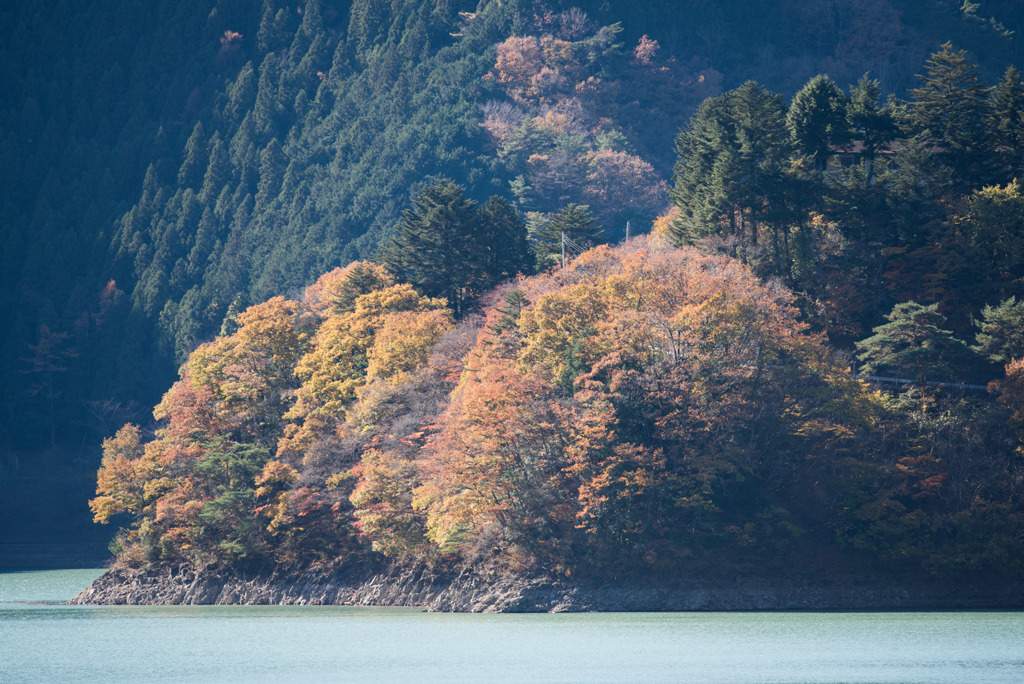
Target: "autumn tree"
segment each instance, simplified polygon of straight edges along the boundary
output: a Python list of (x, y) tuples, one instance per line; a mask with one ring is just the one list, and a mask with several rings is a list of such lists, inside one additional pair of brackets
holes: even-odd
[(280, 428), (281, 416), (285, 410), (289, 392), (295, 385), (294, 369), (300, 357), (306, 352), (311, 331), (300, 322), (300, 303), (277, 297), (249, 308), (237, 317), (238, 330), (234, 334), (203, 345), (193, 352), (187, 363), (190, 382), (209, 391), (216, 400), (216, 410), (226, 423), (235, 427), (238, 440), (257, 442), (269, 448), (273, 445)]
[(422, 516), (412, 508), (412, 491), (419, 481), (415, 463), (393, 452), (370, 449), (364, 452), (353, 473), (359, 480), (351, 495), (351, 502), (355, 508), (356, 525), (360, 533), (370, 539), (374, 549), (388, 556), (399, 556), (412, 552), (424, 543), (426, 534)]
[(144, 452), (140, 432), (137, 426), (129, 424), (119, 430), (115, 436), (104, 440), (103, 445), (103, 456), (97, 478), (97, 496), (89, 502), (95, 522), (108, 523), (112, 516), (121, 513), (141, 514), (146, 503), (145, 486), (148, 474), (141, 462)]
[[(278, 445), (278, 458), (301, 461), (317, 440), (331, 437), (344, 420), (346, 411), (356, 398), (358, 389), (366, 383), (371, 364), (375, 375), (385, 376), (410, 369), (423, 358), (429, 345), (450, 325), (449, 313), (442, 300), (422, 297), (408, 283), (373, 290), (356, 298), (353, 310), (330, 315), (319, 327), (311, 342), (309, 351), (296, 362), (295, 373), (299, 381), (295, 403), (284, 416), (289, 422)], [(393, 315), (417, 331), (412, 337), (404, 338), (397, 322), (393, 321), (377, 347), (375, 338)], [(404, 349), (413, 359), (408, 360), (397, 357)]]
[(565, 564), (619, 561), (642, 550), (655, 563), (660, 549), (666, 562), (687, 545), (705, 543), (704, 533), (735, 539), (766, 534), (791, 519), (779, 508), (770, 513), (744, 496), (744, 482), (757, 481), (776, 494), (787, 488), (770, 478), (764, 464), (787, 469), (768, 454), (829, 443), (845, 452), (859, 418), (859, 388), (813, 337), (806, 336), (785, 293), (763, 287), (735, 261), (631, 243), (614, 251), (604, 246), (586, 253), (554, 277), (546, 275), (521, 283), (533, 303), (514, 291), (488, 316), (491, 321), (419, 466), (422, 483), (414, 491), (413, 506), (425, 513), (428, 538), (439, 547), (472, 557), (493, 545), (509, 563), (530, 563), (542, 558)]
[(373, 345), (367, 352), (366, 380), (371, 381), (378, 378), (394, 380), (425, 365), (431, 349), (441, 336), (453, 327), (450, 312), (444, 309), (432, 309), (418, 312), (398, 312), (388, 315), (374, 335)]
[(1017, 456), (1024, 457), (1024, 357), (1014, 359), (1005, 366), (1005, 378), (991, 388), (999, 392), (999, 402), (1005, 406), (1011, 412), (1010, 423), (1016, 429), (1018, 444), (1016, 450)]

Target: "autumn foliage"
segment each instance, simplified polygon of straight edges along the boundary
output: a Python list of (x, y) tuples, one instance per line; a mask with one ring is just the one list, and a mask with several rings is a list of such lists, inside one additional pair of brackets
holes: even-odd
[[(538, 556), (557, 561), (582, 554), (594, 560), (619, 562), (638, 553), (670, 558), (711, 538), (742, 540), (757, 526), (761, 535), (793, 523), (793, 515), (778, 505), (788, 492), (785, 472), (805, 468), (804, 457), (825, 442), (839, 455), (868, 418), (868, 400), (797, 318), (789, 293), (763, 285), (737, 262), (688, 250), (657, 251), (640, 242), (619, 249), (593, 249), (562, 273), (525, 280), (518, 287), (531, 303), (512, 325), (501, 325), (502, 313), (494, 308), (451, 404), (439, 420), (440, 431), (426, 444), (421, 483), (414, 491), (413, 505), (425, 513), (429, 539), (440, 546), (473, 554), (498, 546), (514, 557)], [(762, 500), (744, 501), (742, 492), (755, 484), (766, 493)]]
[[(237, 316), (238, 330), (197, 348), (153, 415), (161, 422), (150, 440), (131, 424), (106, 441), (93, 510), (97, 521), (132, 520), (116, 541), (122, 563), (183, 559), (196, 563), (265, 558), (287, 563), (375, 553), (398, 558), (499, 562), (513, 568), (556, 567), (567, 573), (629, 567), (672, 573), (696, 554), (758, 554), (799, 547), (809, 534), (891, 561), (913, 561), (938, 571), (976, 568), (1003, 559), (1004, 541), (967, 544), (963, 532), (1001, 519), (1003, 527), (1023, 524), (1014, 472), (994, 461), (966, 470), (954, 454), (927, 449), (926, 430), (946, 430), (956, 445), (957, 423), (938, 425), (900, 406), (909, 399), (871, 393), (802, 321), (789, 290), (760, 281), (738, 260), (667, 247), (664, 238), (640, 238), (621, 246), (593, 248), (565, 268), (509, 283), (489, 294), (484, 314), (454, 322), (444, 301), (422, 296), (364, 261), (325, 274), (296, 301), (276, 297)], [(1020, 424), (1019, 360), (1009, 364), (1000, 397)], [(1001, 485), (984, 498), (967, 496), (979, 471)], [(924, 526), (942, 533), (921, 536)]]

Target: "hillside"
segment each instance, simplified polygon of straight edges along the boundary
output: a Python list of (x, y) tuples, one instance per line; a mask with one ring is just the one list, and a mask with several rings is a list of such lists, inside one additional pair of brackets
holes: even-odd
[(155, 412), (162, 426), (150, 442), (131, 424), (105, 442), (97, 496), (90, 504), (99, 522), (127, 512), (133, 523), (117, 537), (118, 564), (129, 569), (186, 561), (193, 567), (304, 567), (341, 561), (358, 568), (384, 556), (400, 562), (496, 569), (502, 573), (553, 572), (564, 577), (628, 576), (668, 583), (691, 572), (788, 577), (799, 558), (819, 558), (826, 575), (840, 571), (825, 559), (848, 556), (849, 563), (913, 576), (1013, 578), (1020, 573), (1021, 468), (1007, 448), (1019, 440), (1001, 405), (990, 400), (922, 388), (890, 396), (858, 382), (799, 317), (791, 292), (763, 284), (737, 260), (637, 238), (617, 248), (595, 247), (564, 269), (521, 280), (492, 294), (485, 316), (453, 321), (442, 300), (424, 297), (365, 261), (328, 273), (297, 300), (274, 298), (239, 315), (237, 331), (196, 349)]
[[(1020, 55), (1021, 10), (1013, 3), (831, 2), (827, 8), (781, 0), (751, 8), (737, 2), (605, 2), (588, 16), (565, 3), (489, 2), (311, 2), (291, 4), (166, 0), (149, 14), (123, 3), (64, 3), (46, 14), (30, 3), (12, 3), (0, 11), (8, 31), (0, 83), (11, 96), (0, 112), (4, 190), (4, 316), (3, 484), (10, 487), (39, 451), (65, 446), (69, 482), (98, 466), (98, 444), (128, 420), (152, 429), (147, 409), (173, 380), (173, 370), (203, 342), (233, 333), (242, 311), (278, 295), (294, 298), (322, 274), (353, 260), (373, 257), (389, 242), (411, 200), (442, 177), (457, 182), (470, 200), (503, 199), (524, 222), (540, 268), (556, 259), (551, 237), (585, 206), (598, 244), (648, 229), (673, 197), (680, 213), (662, 219), (659, 230), (668, 239), (738, 256), (761, 278), (778, 277), (797, 292), (798, 319), (846, 350), (869, 336), (899, 302), (939, 303), (956, 339), (973, 340), (972, 320), (1019, 292), (1015, 248), (965, 241), (964, 224), (1003, 229), (995, 216), (1017, 201), (1009, 170), (971, 169), (969, 156), (942, 162), (962, 175), (930, 196), (866, 197), (849, 183), (816, 192), (810, 176), (763, 177), (783, 190), (769, 217), (756, 193), (728, 199), (754, 223), (722, 231), (720, 204), (692, 205), (704, 190), (724, 199), (732, 186), (700, 187), (677, 166), (688, 150), (673, 141), (707, 97), (726, 103), (750, 77), (781, 93), (775, 113), (785, 119), (786, 101), (821, 71), (845, 87), (869, 68), (878, 82), (873, 104), (881, 106), (888, 91), (912, 100), (927, 58), (950, 39), (995, 83)], [(949, 379), (981, 382), (1001, 377), (1006, 362), (972, 358)], [(1008, 253), (1000, 272), (978, 275), (980, 259)], [(764, 152), (778, 164), (797, 153), (785, 144)], [(932, 173), (928, 160), (894, 160), (887, 169), (918, 167)], [(971, 193), (991, 183), (1004, 190), (972, 199)], [(900, 122), (899, 139), (927, 133)], [(896, 215), (899, 235), (877, 239)], [(37, 45), (67, 45), (69, 49), (38, 53)], [(469, 303), (484, 294), (483, 279), (474, 285)]]

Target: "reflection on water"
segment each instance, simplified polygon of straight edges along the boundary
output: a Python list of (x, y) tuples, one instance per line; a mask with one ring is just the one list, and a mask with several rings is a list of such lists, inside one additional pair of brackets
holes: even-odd
[(1024, 682), (1024, 612), (937, 613), (719, 613), (508, 615), (427, 614), (414, 609), (323, 607), (84, 607), (11, 602), (63, 600), (80, 590), (98, 571), (0, 574), (0, 634), (0, 682), (43, 681), (336, 681), (737, 682)]

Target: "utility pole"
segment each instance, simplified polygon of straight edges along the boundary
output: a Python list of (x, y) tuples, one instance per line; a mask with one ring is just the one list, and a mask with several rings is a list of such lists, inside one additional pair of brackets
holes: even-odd
[(631, 225), (629, 220), (628, 219), (626, 224), (625, 231), (625, 240), (628, 242), (630, 235), (630, 229)]
[(565, 234), (563, 230), (561, 233), (561, 241), (562, 263), (563, 270), (566, 266), (566, 255)]

